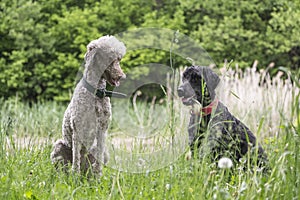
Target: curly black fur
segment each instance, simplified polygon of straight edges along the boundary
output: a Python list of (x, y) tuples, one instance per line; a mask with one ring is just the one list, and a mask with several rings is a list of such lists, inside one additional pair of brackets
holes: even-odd
[[(256, 164), (262, 168), (267, 162), (267, 157), (261, 145), (257, 143), (256, 137), (254, 135), (245, 125), (230, 113), (225, 105), (224, 106), (220, 101), (212, 113), (202, 117), (201, 113), (191, 114), (188, 131), (189, 135), (189, 144), (193, 154), (197, 148), (199, 150), (200, 154), (207, 153), (214, 159), (218, 160), (222, 157), (228, 157), (237, 162), (248, 153), (250, 153), (250, 159), (254, 158), (256, 153), (258, 154)], [(194, 106), (200, 104), (204, 107), (209, 105), (216, 97), (215, 90), (220, 81), (219, 76), (208, 67), (191, 66), (184, 71), (182, 79), (183, 83), (178, 87), (178, 95), (181, 97), (184, 104)]]

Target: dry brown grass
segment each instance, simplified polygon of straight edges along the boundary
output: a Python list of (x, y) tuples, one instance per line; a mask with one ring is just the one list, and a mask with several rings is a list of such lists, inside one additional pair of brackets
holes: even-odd
[(276, 76), (271, 78), (267, 68), (258, 71), (256, 67), (257, 62), (254, 62), (253, 66), (243, 71), (236, 66), (235, 70), (231, 69), (222, 68), (221, 73), (223, 74), (222, 81), (218, 90), (219, 99), (228, 107), (230, 111), (248, 126), (253, 131), (258, 134), (258, 129), (260, 122), (264, 122), (261, 129), (260, 134), (262, 137), (279, 135), (281, 124), (287, 121), (293, 121), (292, 117), (292, 104), (300, 89), (293, 84), (290, 78), (286, 79), (282, 79), (283, 72), (279, 72)]

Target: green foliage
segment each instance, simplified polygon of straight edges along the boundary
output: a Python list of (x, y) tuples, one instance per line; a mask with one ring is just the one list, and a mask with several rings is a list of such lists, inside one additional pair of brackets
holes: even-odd
[[(243, 68), (249, 66), (255, 59), (261, 63), (260, 67), (266, 67), (270, 62), (274, 62), (279, 66), (281, 65), (290, 67), (295, 69), (299, 67), (299, 63), (295, 63), (292, 58), (288, 57), (289, 52), (294, 48), (299, 47), (299, 40), (300, 36), (299, 24), (300, 14), (298, 1), (278, 1), (274, 2), (258, 1), (237, 1), (231, 0), (229, 1), (190, 1), (182, 2), (184, 9), (187, 10), (188, 16), (195, 25), (190, 32), (191, 36), (199, 40), (202, 46), (209, 52), (216, 63), (222, 64), (224, 59), (233, 60)], [(299, 55), (299, 49), (294, 56)]]
[(42, 19), (41, 9), (41, 5), (36, 2), (22, 0), (20, 1), (1, 1), (0, 6), (2, 11), (1, 16), (0, 37), (2, 41), (0, 46), (1, 52), (1, 62), (0, 69), (1, 73), (0, 78), (0, 90), (1, 96), (12, 96), (18, 93), (29, 99), (33, 97), (34, 99), (37, 95), (33, 87), (42, 84), (36, 81), (37, 77), (34, 71), (36, 65), (46, 65), (50, 58), (46, 56), (51, 54), (51, 39), (49, 36), (46, 25), (37, 22)]
[[(208, 0), (199, 1), (195, 0), (187, 1), (181, 0), (157, 1), (121, 0), (114, 1), (106, 0), (100, 2), (89, 0), (76, 1), (42, 0), (37, 1), (29, 0), (1, 0), (0, 7), (0, 95), (6, 98), (17, 95), (23, 99), (33, 101), (44, 99), (64, 101), (69, 99), (76, 79), (76, 74), (82, 63), (88, 42), (103, 35), (114, 34), (140, 27), (149, 27), (168, 28), (179, 31), (189, 36), (199, 43), (210, 55), (217, 64), (222, 65), (225, 60), (233, 60), (242, 68), (250, 66), (255, 59), (260, 63), (258, 67), (263, 68), (273, 61), (276, 66), (284, 66), (297, 71), (300, 64), (300, 47), (299, 43), (300, 33), (300, 2), (295, 0), (262, 1)], [(124, 58), (123, 65), (127, 71), (148, 61), (169, 64), (169, 53), (157, 50), (131, 52)], [(181, 59), (174, 67), (189, 63)]]

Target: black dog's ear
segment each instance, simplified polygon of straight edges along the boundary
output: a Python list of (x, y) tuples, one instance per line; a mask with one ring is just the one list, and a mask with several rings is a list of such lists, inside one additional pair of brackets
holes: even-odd
[(220, 81), (220, 80), (219, 76), (210, 68), (208, 67), (201, 67), (202, 69), (202, 75), (206, 83), (208, 89), (211, 94), (215, 92), (214, 91), (218, 85)]

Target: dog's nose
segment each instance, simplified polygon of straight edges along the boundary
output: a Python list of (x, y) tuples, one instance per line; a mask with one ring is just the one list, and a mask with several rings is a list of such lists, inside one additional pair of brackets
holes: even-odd
[(118, 80), (126, 79), (126, 75), (124, 74), (122, 76), (121, 74), (118, 78), (120, 79)]
[(180, 97), (184, 96), (184, 91), (180, 86), (177, 90), (178, 96)]

